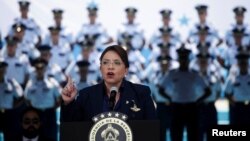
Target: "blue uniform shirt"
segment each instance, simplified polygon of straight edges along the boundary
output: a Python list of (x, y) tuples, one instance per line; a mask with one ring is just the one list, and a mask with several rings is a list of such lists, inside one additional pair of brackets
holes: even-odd
[(16, 99), (22, 96), (23, 92), (23, 91), (21, 87), (14, 79), (10, 80), (5, 79), (5, 81), (0, 83), (0, 109), (12, 109), (14, 104), (14, 99)]
[(53, 81), (46, 78), (42, 81), (39, 81), (35, 79), (29, 81), (26, 87), (25, 92), (25, 98), (30, 101), (31, 105), (36, 108), (41, 109), (46, 109), (55, 107), (57, 101), (60, 95), (59, 88), (59, 87), (55, 85), (55, 83), (51, 82)]
[(250, 101), (250, 75), (248, 74), (246, 75), (238, 75), (235, 77), (233, 77), (229, 79), (228, 80), (225, 86), (225, 93), (232, 95), (233, 95), (233, 96), (235, 100), (235, 101), (239, 102)]
[(187, 103), (196, 102), (204, 93), (204, 91), (207, 86), (207, 85), (202, 77), (195, 71), (190, 70), (188, 71), (181, 71), (177, 69), (178, 70), (173, 70), (169, 72), (169, 73), (165, 78), (162, 84), (162, 86), (168, 86), (168, 89), (165, 89), (168, 94), (172, 96), (172, 101), (178, 103)]

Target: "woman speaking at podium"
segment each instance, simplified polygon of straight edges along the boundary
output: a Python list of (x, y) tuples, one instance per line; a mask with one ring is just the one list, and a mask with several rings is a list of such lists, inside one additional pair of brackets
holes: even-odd
[(125, 76), (128, 72), (129, 64), (127, 52), (121, 46), (117, 45), (113, 45), (106, 48), (102, 53), (100, 57), (100, 70), (102, 75), (103, 81), (98, 84), (85, 88), (79, 91), (78, 92), (71, 78), (69, 77), (66, 85), (62, 91), (62, 96), (63, 102), (61, 108), (61, 122), (78, 121), (91, 121), (92, 117), (103, 112), (114, 111), (122, 113), (127, 115), (129, 120), (147, 120), (156, 119), (156, 112), (151, 96), (150, 97), (151, 92), (149, 87), (143, 85), (131, 83), (125, 79)]

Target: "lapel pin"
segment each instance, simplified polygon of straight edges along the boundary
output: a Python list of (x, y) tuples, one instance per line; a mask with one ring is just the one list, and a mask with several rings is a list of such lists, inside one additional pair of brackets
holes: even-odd
[(137, 112), (141, 110), (142, 109), (138, 108), (134, 100), (132, 100), (133, 104), (133, 107), (130, 108), (132, 111)]

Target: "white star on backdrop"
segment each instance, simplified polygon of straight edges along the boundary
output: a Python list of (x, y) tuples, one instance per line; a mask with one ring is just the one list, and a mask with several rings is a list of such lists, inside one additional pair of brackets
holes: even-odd
[(188, 26), (189, 22), (190, 19), (185, 15), (183, 15), (179, 20), (181, 26)]

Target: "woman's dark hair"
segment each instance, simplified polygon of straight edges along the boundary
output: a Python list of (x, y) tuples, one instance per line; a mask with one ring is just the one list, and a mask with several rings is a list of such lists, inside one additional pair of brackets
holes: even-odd
[(107, 47), (102, 53), (100, 57), (100, 61), (102, 60), (104, 55), (109, 51), (113, 51), (117, 53), (125, 65), (126, 68), (129, 68), (129, 64), (127, 52), (126, 51), (122, 46), (118, 45), (114, 45)]

